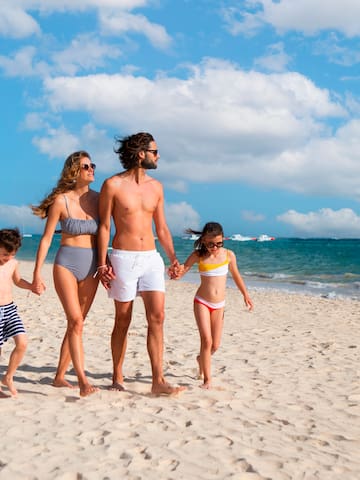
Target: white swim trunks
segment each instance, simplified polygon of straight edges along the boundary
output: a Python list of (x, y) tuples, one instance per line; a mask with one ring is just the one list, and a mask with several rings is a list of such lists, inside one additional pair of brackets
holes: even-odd
[(116, 278), (111, 281), (111, 286), (108, 292), (108, 297), (118, 301), (123, 302), (134, 300), (137, 294), (144, 291), (158, 291), (165, 292), (165, 268), (163, 260), (161, 256), (156, 250), (146, 251), (130, 251), (113, 249), (109, 256)]

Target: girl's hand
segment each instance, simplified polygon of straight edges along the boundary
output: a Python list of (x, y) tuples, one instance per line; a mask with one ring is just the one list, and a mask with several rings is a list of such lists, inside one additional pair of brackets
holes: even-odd
[(245, 303), (249, 311), (251, 311), (253, 308), (253, 303), (251, 299), (248, 295), (245, 295), (244, 298)]

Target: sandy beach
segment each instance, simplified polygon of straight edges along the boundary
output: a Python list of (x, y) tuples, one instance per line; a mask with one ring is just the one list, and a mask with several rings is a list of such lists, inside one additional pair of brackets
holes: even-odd
[[(14, 287), (14, 299), (27, 329), (30, 346), (15, 378), (18, 398), (1, 398), (2, 428), (0, 463), (0, 479), (79, 480), (120, 479), (141, 480), (200, 479), (273, 480), (334, 479), (355, 480), (360, 479), (360, 378), (359, 365), (360, 335), (359, 323), (360, 303), (349, 299), (329, 299), (281, 292), (249, 290), (256, 306), (251, 314), (246, 310), (240, 292), (228, 288), (222, 345), (212, 359), (214, 389), (207, 391), (199, 388), (196, 366), (199, 338), (192, 311), (192, 301), (196, 284), (167, 281), (164, 364), (166, 376), (171, 383), (187, 386), (187, 390), (176, 397), (155, 397), (150, 395), (151, 380), (150, 365), (146, 349), (146, 324), (141, 299), (136, 299), (125, 364), (126, 392), (109, 392), (112, 369), (110, 346), (110, 336), (113, 324), (113, 305), (101, 286), (86, 322), (84, 333), (86, 368), (90, 379), (101, 391), (89, 397), (80, 399), (78, 389), (58, 389), (51, 386), (66, 322), (52, 283), (51, 265), (46, 265), (43, 272), (48, 290), (40, 297)], [(3, 374), (13, 343), (4, 346), (0, 363), (0, 373)], [(21, 261), (20, 270), (24, 278), (31, 280), (33, 264)], [(67, 378), (75, 383), (75, 374), (71, 370)]]

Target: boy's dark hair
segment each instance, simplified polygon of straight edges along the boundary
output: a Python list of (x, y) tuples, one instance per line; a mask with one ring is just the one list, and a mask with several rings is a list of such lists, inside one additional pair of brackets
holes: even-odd
[(114, 152), (119, 156), (120, 161), (122, 165), (125, 170), (129, 170), (138, 166), (139, 162), (138, 157), (139, 152), (144, 151), (148, 149), (150, 143), (154, 140), (153, 136), (149, 133), (145, 132), (140, 132), (123, 138), (115, 137), (117, 148), (114, 148)]
[(16, 228), (14, 229), (1, 229), (0, 232), (0, 247), (2, 247), (9, 253), (16, 251), (20, 248), (22, 240), (21, 241), (21, 236), (20, 231)]
[(221, 224), (216, 222), (208, 222), (203, 227), (202, 231), (196, 231), (188, 228), (185, 232), (191, 234), (196, 234), (200, 235), (198, 239), (194, 241), (194, 247), (198, 252), (200, 257), (207, 253), (207, 249), (203, 242), (203, 237), (207, 235), (214, 237), (220, 235), (224, 236), (223, 228)]

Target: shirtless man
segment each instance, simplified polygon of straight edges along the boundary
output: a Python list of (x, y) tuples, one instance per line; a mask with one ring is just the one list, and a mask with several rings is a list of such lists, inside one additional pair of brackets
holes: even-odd
[[(162, 184), (148, 175), (147, 170), (156, 169), (159, 156), (157, 146), (151, 134), (141, 132), (118, 140), (116, 152), (125, 171), (106, 179), (100, 192), (99, 205), (100, 223), (98, 237), (98, 267), (97, 272), (110, 297), (114, 299), (115, 307), (115, 323), (111, 338), (111, 345), (113, 361), (113, 376), (111, 390), (124, 390), (122, 368), (126, 351), (127, 335), (132, 316), (133, 302), (137, 293), (143, 298), (148, 326), (147, 345), (152, 371), (152, 394), (173, 394), (185, 389), (181, 387), (174, 387), (166, 382), (163, 372), (163, 328), (165, 309), (165, 290), (164, 263), (160, 255), (156, 250), (152, 226), (154, 222), (157, 237), (171, 263), (171, 269), (175, 271), (180, 266), (175, 254), (171, 233), (167, 225), (164, 212), (164, 198)], [(115, 226), (115, 233), (112, 243), (112, 250), (108, 260), (107, 251), (110, 238), (111, 217)]]

